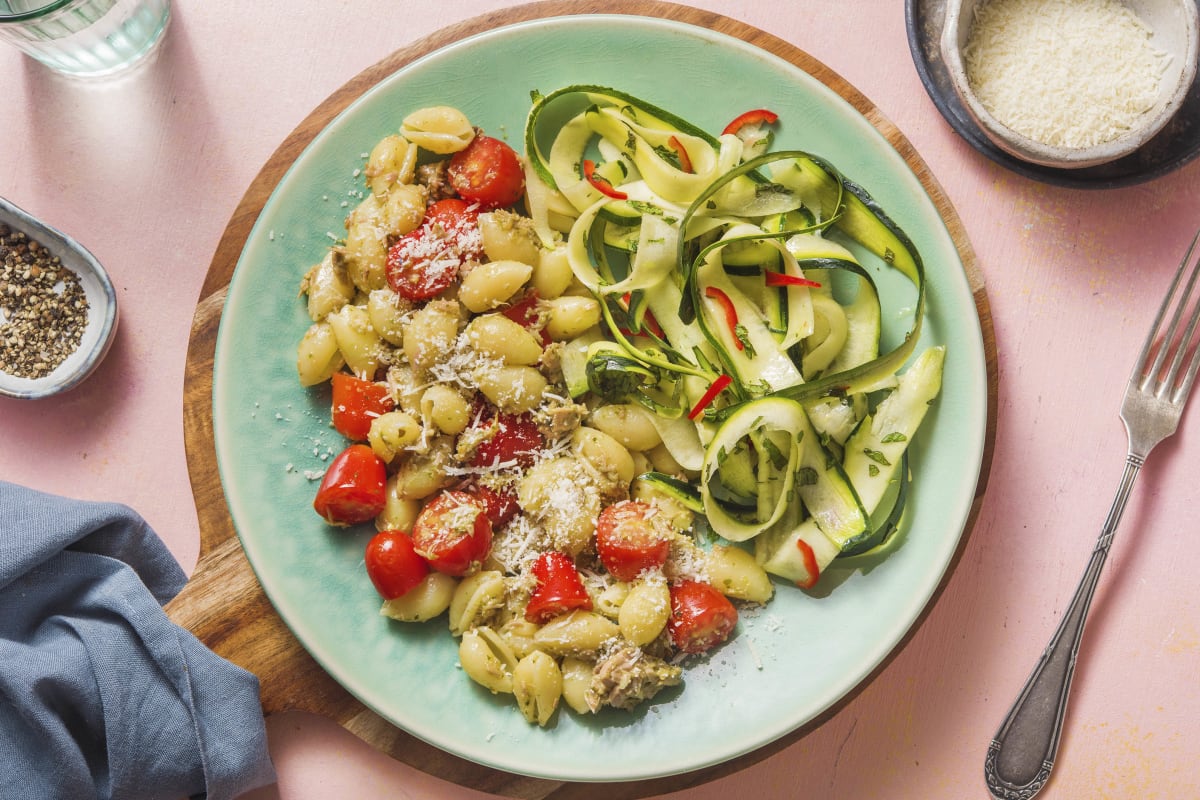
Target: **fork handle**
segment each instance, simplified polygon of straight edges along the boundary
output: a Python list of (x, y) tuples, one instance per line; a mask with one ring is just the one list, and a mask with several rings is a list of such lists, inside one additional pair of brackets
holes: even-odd
[(1144, 459), (1131, 454), (1127, 458), (1121, 483), (1086, 569), (1070, 603), (1049, 643), (989, 746), (984, 765), (985, 780), (992, 797), (998, 800), (1028, 800), (1038, 793), (1049, 779), (1059, 744), (1071, 683), (1088, 611), (1117, 526)]

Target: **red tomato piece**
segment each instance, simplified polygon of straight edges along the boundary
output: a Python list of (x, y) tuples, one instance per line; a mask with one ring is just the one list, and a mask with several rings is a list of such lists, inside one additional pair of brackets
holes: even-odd
[(591, 610), (594, 605), (571, 558), (562, 552), (550, 551), (541, 554), (530, 569), (537, 582), (526, 607), (525, 619), (541, 625), (559, 615), (576, 609)]
[(543, 325), (539, 327), (541, 320), (537, 308), (540, 298), (536, 290), (530, 290), (517, 301), (502, 310), (503, 315), (525, 328), (535, 332), (539, 335), (542, 345), (547, 347), (551, 342), (551, 338)]
[(469, 229), (469, 226), (478, 225), (478, 207), (459, 198), (446, 198), (430, 204), (426, 209), (422, 224), (431, 227), (438, 224), (443, 230), (458, 229)]
[(462, 199), (479, 205), (481, 209), (487, 210), (514, 205), (523, 196), (525, 184), (523, 167), (515, 151), (504, 142), (489, 136), (477, 135), (466, 148), (451, 157), (446, 174), (449, 184)]
[(513, 462), (522, 467), (531, 467), (544, 445), (543, 437), (531, 413), (516, 415), (499, 412), (485, 411), (477, 416), (479, 420), (478, 425), (486, 428), (494, 426), (491, 436), (477, 445), (470, 463), (475, 467), (483, 467)]
[(672, 642), (677, 649), (690, 654), (702, 653), (726, 640), (736, 624), (738, 617), (736, 609), (726, 597), (709, 584), (693, 580), (683, 580), (670, 587), (671, 613), (667, 626)]
[(475, 570), (489, 553), (492, 540), (492, 529), (483, 502), (474, 495), (458, 490), (448, 490), (442, 492), (424, 507), (414, 523), (412, 537), (416, 553), (428, 561), (432, 569), (454, 576), (465, 575)]
[(388, 250), (386, 261), (387, 282), (399, 295), (414, 302), (431, 299), (447, 289), (457, 279), (460, 262), (454, 253), (447, 251), (436, 237), (429, 237), (424, 227), (419, 227), (398, 239)]
[(386, 500), (386, 468), (384, 462), (365, 444), (353, 444), (336, 456), (327, 469), (314, 499), (313, 508), (331, 525), (344, 526), (362, 523), (373, 519), (383, 510)]
[(420, 226), (399, 238), (389, 247), (386, 260), (387, 281), (398, 294), (412, 301), (427, 300), (445, 291), (458, 277), (460, 268), (465, 262), (481, 260), (483, 254), (481, 233), (479, 229), (477, 209), (463, 200), (451, 198), (430, 205)]
[(362, 379), (347, 373), (337, 372), (332, 377), (332, 419), (335, 429), (348, 438), (357, 441), (366, 441), (372, 420), (394, 408), (394, 403), (386, 385)]
[(368, 543), (365, 553), (365, 565), (369, 578), (381, 596), (389, 600), (406, 594), (419, 584), (430, 572), (429, 564), (415, 550), (413, 542), (409, 535), (399, 530), (384, 530), (376, 534)]
[(465, 490), (476, 496), (483, 504), (485, 512), (494, 531), (500, 529), (515, 517), (520, 510), (520, 505), (515, 495), (507, 490), (497, 490), (479, 483)]
[(661, 567), (667, 559), (670, 549), (670, 530), (665, 517), (654, 507), (641, 501), (624, 501), (605, 507), (597, 519), (596, 533), (597, 551), (604, 566), (613, 576), (623, 581), (631, 581), (644, 570)]

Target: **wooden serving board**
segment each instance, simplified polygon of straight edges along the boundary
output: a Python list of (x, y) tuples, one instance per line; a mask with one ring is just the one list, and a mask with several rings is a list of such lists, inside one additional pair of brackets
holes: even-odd
[(830, 87), (866, 117), (907, 161), (940, 211), (962, 258), (981, 320), (988, 363), (988, 427), (982, 473), (968, 527), (973, 526), (986, 484), (995, 432), (996, 366), (991, 317), (982, 279), (960, 220), (928, 169), (902, 134), (862, 95), (831, 70), (797, 48), (765, 32), (717, 14), (654, 0), (548, 0), (476, 17), (436, 33), (389, 56), (349, 81), (319, 106), (288, 136), (259, 172), (236, 209), (216, 249), (193, 320), (185, 373), (184, 428), (188, 466), (202, 535), (199, 562), (186, 588), (167, 607), (168, 615), (221, 656), (259, 676), (264, 714), (300, 710), (327, 717), (378, 749), (428, 774), (482, 791), (520, 798), (566, 800), (637, 798), (684, 789), (734, 773), (794, 743), (842, 707), (849, 697), (809, 724), (774, 743), (728, 763), (685, 774), (652, 780), (607, 784), (573, 784), (509, 774), (456, 757), (407, 734), (369, 711), (318, 666), (281, 620), (263, 592), (237, 538), (219, 478), (213, 437), (212, 382), (217, 332), (232, 274), (253, 226), (271, 193), (299, 154), (334, 117), (382, 79), (415, 60), (463, 38), (501, 26), (547, 17), (593, 13), (629, 14), (676, 20), (736, 37), (787, 60)]

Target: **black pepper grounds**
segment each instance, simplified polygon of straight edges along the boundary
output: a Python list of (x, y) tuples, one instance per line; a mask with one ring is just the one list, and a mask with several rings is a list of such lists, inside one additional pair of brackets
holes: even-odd
[(78, 348), (87, 323), (88, 301), (77, 274), (64, 266), (41, 243), (0, 223), (0, 371), (19, 377), (34, 379), (49, 375)]

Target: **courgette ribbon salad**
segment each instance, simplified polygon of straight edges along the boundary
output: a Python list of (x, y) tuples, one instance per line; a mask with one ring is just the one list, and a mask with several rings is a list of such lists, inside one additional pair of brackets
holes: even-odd
[[(313, 323), (299, 343), (298, 370), (305, 387), (332, 382), (332, 423), (349, 442), (323, 473), (313, 507), (332, 526), (376, 525), (364, 557), (367, 575), (383, 598), (382, 613), (399, 621), (422, 622), (447, 615), (465, 674), (494, 693), (512, 695), (527, 720), (546, 726), (562, 702), (581, 715), (610, 707), (631, 709), (681, 680), (688, 658), (722, 644), (735, 630), (740, 609), (770, 601), (776, 581), (810, 590), (833, 563), (883, 555), (897, 542), (909, 477), (907, 449), (941, 385), (944, 348), (917, 349), (925, 303), (925, 274), (917, 249), (865, 190), (815, 154), (771, 148), (777, 127), (798, 123), (761, 108), (739, 113), (718, 136), (615, 88), (573, 86), (533, 97), (523, 137), (524, 156), (447, 105), (415, 109), (366, 155), (364, 199), (346, 218), (347, 232), (305, 276), (302, 287)], [(855, 252), (873, 254), (875, 271), (896, 271), (913, 288), (889, 307)], [(884, 347), (883, 314), (910, 321), (900, 344)]]

